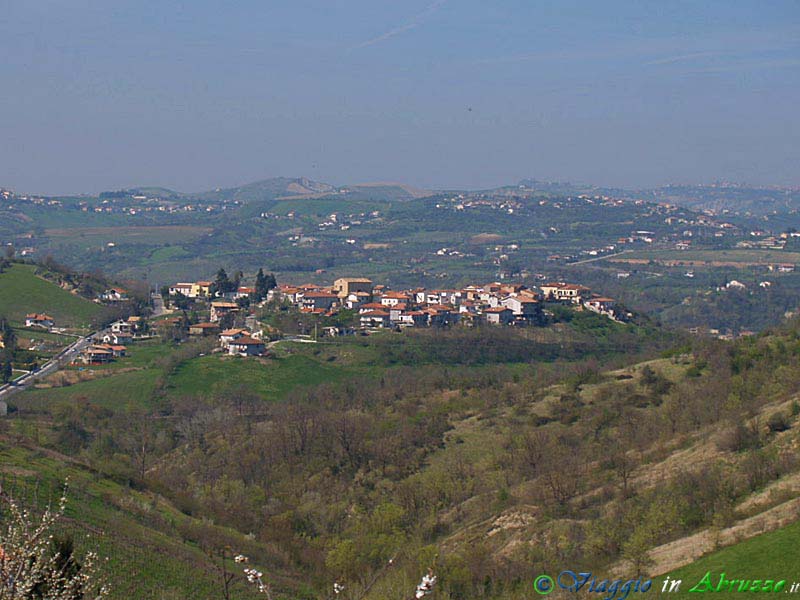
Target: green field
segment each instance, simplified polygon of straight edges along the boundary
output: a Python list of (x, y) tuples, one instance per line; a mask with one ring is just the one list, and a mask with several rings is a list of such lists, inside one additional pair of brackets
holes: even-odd
[(55, 403), (67, 403), (85, 399), (99, 406), (114, 409), (137, 407), (152, 407), (157, 400), (155, 392), (159, 380), (166, 377), (164, 392), (168, 398), (174, 395), (190, 395), (205, 397), (221, 394), (243, 386), (271, 401), (280, 399), (294, 388), (338, 380), (348, 375), (368, 373), (369, 367), (353, 365), (353, 360), (333, 361), (331, 353), (321, 351), (322, 345), (298, 344), (299, 348), (279, 351), (276, 358), (265, 360), (235, 357), (217, 354), (191, 359), (182, 364), (172, 374), (166, 374), (159, 360), (172, 351), (172, 347), (154, 340), (134, 344), (129, 347), (127, 356), (107, 365), (87, 367), (72, 367), (72, 371), (90, 371), (96, 374), (95, 378), (62, 387), (32, 389), (14, 399), (20, 407), (31, 410), (42, 410)]
[(50, 238), (54, 245), (81, 245), (102, 246), (110, 242), (117, 244), (144, 244), (161, 245), (168, 241), (172, 243), (182, 243), (192, 241), (209, 232), (210, 228), (198, 226), (165, 226), (130, 226), (51, 228), (45, 230), (45, 235)]
[[(695, 597), (689, 591), (707, 572), (711, 571), (711, 580), (716, 587), (721, 573), (725, 573), (726, 580), (738, 579), (763, 580), (771, 579), (775, 581), (786, 580), (788, 589), (792, 582), (800, 582), (800, 520), (781, 529), (758, 536), (720, 550), (670, 574), (670, 579), (679, 579), (683, 580), (679, 593), (673, 593), (668, 597)], [(654, 588), (659, 587), (665, 577), (659, 576), (654, 582)]]
[(349, 370), (330, 364), (324, 364), (306, 356), (296, 355), (281, 357), (264, 361), (256, 361), (252, 359), (215, 355), (195, 359), (182, 365), (169, 380), (169, 388), (183, 394), (206, 396), (224, 392), (233, 388), (243, 386), (269, 400), (277, 400), (296, 387), (338, 380), (347, 374)]
[(55, 318), (56, 326), (77, 327), (88, 327), (92, 317), (102, 311), (100, 306), (86, 299), (65, 291), (58, 286), (35, 275), (35, 266), (15, 264), (0, 274), (0, 314), (7, 318), (15, 325), (24, 325), (25, 315), (29, 313), (46, 313)]

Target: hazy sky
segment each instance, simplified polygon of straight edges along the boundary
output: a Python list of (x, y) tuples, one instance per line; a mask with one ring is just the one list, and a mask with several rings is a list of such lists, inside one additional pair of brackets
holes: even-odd
[(337, 184), (392, 180), (433, 187), (485, 187), (529, 177), (627, 186), (721, 180), (800, 185), (800, 2), (796, 0), (615, 1), (525, 0), (238, 0), (234, 2), (199, 0), (0, 0), (0, 186), (35, 193), (91, 192), (150, 183), (192, 192), (275, 176), (304, 176)]

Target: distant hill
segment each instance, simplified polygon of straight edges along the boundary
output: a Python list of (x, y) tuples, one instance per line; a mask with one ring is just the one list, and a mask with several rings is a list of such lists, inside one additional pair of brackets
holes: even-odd
[(376, 182), (349, 186), (349, 190), (377, 199), (386, 200), (404, 200), (427, 197), (433, 195), (433, 191), (416, 188), (405, 184), (393, 182)]
[(183, 194), (201, 201), (237, 201), (248, 204), (260, 202), (271, 201), (283, 196), (321, 194), (336, 192), (336, 188), (330, 184), (313, 181), (304, 177), (296, 178), (277, 177), (263, 180), (235, 187), (215, 190), (194, 194)]
[(671, 185), (662, 187), (652, 191), (656, 199), (695, 209), (709, 209), (721, 212), (725, 210), (751, 214), (757, 217), (775, 212), (790, 212), (800, 210), (800, 190), (717, 184), (719, 185)]
[(92, 317), (101, 311), (102, 307), (82, 297), (63, 289), (54, 283), (36, 275), (37, 266), (22, 264), (13, 264), (0, 274), (0, 314), (6, 317), (15, 325), (24, 324), (26, 313), (46, 313), (54, 318), (57, 326), (78, 327), (89, 326)]

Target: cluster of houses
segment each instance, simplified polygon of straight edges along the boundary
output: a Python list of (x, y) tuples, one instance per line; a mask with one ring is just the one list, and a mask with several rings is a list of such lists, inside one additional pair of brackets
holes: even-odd
[(143, 318), (139, 316), (131, 316), (124, 320), (119, 320), (113, 323), (105, 330), (95, 336), (94, 342), (80, 353), (78, 361), (87, 365), (94, 365), (105, 364), (127, 355), (127, 346), (133, 343), (134, 339), (142, 330), (144, 323)]
[[(199, 282), (181, 283), (177, 283), (169, 287), (169, 296), (183, 296), (190, 299), (207, 299), (211, 298), (211, 288), (214, 282), (208, 281), (197, 281)], [(235, 301), (240, 299), (249, 297), (257, 292), (254, 287), (241, 286), (234, 292), (229, 292), (221, 295), (221, 297), (229, 301)]]
[(359, 323), (364, 328), (443, 326), (460, 322), (471, 323), (479, 321), (501, 325), (521, 325), (542, 322), (544, 301), (569, 304), (606, 315), (615, 320), (625, 320), (627, 315), (620, 312), (614, 300), (594, 294), (585, 286), (562, 282), (541, 284), (537, 290), (515, 283), (493, 283), (477, 286), (472, 285), (459, 289), (428, 289), (420, 288), (398, 291), (390, 290), (365, 278), (339, 278), (329, 287), (310, 284), (298, 286), (283, 285), (271, 291), (271, 296), (293, 304), (303, 312), (333, 317), (341, 308), (357, 311)]

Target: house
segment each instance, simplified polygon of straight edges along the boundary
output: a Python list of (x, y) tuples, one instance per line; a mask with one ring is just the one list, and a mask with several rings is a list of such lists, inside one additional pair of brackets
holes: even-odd
[(231, 355), (244, 356), (260, 356), (264, 354), (266, 349), (266, 346), (263, 340), (259, 340), (246, 335), (245, 335), (233, 340), (228, 344), (228, 353)]
[(104, 346), (100, 345), (94, 345), (83, 350), (80, 356), (81, 361), (87, 364), (103, 364), (111, 362), (113, 360), (114, 356), (112, 351)]
[(360, 323), (362, 327), (372, 327), (370, 328), (379, 327), (388, 327), (390, 324), (390, 313), (383, 310), (372, 310), (361, 313), (360, 318)]
[(284, 285), (280, 285), (278, 292), (282, 300), (287, 300), (293, 304), (297, 304), (302, 299), (303, 293), (299, 288), (292, 286)]
[(362, 314), (373, 311), (385, 311), (386, 307), (380, 303), (374, 302), (366, 303), (359, 306), (359, 313)]
[(428, 317), (428, 321), (431, 326), (442, 326), (454, 324), (459, 320), (459, 314), (451, 312), (451, 307), (440, 305), (433, 305), (422, 309), (422, 312), (426, 313)]
[(133, 339), (131, 334), (117, 333), (110, 332), (104, 335), (102, 341), (106, 344), (119, 345), (123, 345), (132, 343)]
[(486, 322), (491, 324), (508, 325), (514, 321), (514, 314), (512, 310), (506, 307), (502, 306), (501, 307), (489, 308), (483, 311)]
[(256, 290), (252, 287), (240, 286), (237, 291), (232, 294), (232, 299), (237, 300), (243, 298), (247, 298), (256, 295)]
[(341, 298), (346, 298), (354, 293), (361, 292), (372, 293), (373, 283), (370, 279), (364, 278), (345, 278), (336, 279), (333, 284), (333, 291)]
[(302, 302), (302, 307), (308, 309), (330, 309), (333, 305), (339, 301), (339, 296), (336, 294), (324, 292), (308, 292), (303, 295)]
[(227, 301), (214, 301), (211, 303), (210, 320), (212, 322), (218, 322), (221, 318), (230, 313), (237, 312), (239, 308), (238, 304)]
[(590, 293), (590, 289), (581, 285), (559, 282), (557, 283), (550, 283), (542, 284), (540, 288), (545, 299), (550, 301), (565, 302), (571, 302), (575, 304), (579, 304), (582, 297), (586, 296)]
[(120, 302), (129, 300), (127, 290), (119, 287), (115, 287), (106, 290), (101, 294), (100, 299), (107, 302)]
[(172, 296), (182, 295), (188, 298), (197, 298), (197, 289), (194, 283), (177, 283), (169, 288), (169, 295)]
[(128, 321), (120, 320), (113, 323), (109, 327), (112, 333), (121, 334), (129, 336), (132, 335), (133, 325)]
[(219, 340), (222, 347), (227, 348), (230, 342), (234, 341), (238, 339), (249, 335), (249, 331), (245, 329), (237, 328), (227, 329), (221, 332)]
[(26, 315), (25, 326), (28, 327), (32, 327), (51, 328), (55, 325), (53, 317), (46, 314), (33, 313)]
[(220, 329), (218, 325), (214, 323), (197, 323), (189, 326), (189, 335), (205, 337), (218, 334)]
[(603, 297), (595, 297), (585, 301), (584, 305), (590, 310), (603, 314), (612, 314), (616, 303), (614, 299)]
[(132, 332), (136, 332), (142, 330), (144, 326), (145, 322), (141, 316), (130, 316), (127, 320)]
[(122, 345), (117, 345), (103, 344), (96, 347), (111, 351), (113, 358), (120, 358), (126, 356), (127, 350), (126, 346)]
[(538, 301), (522, 296), (511, 296), (501, 300), (500, 304), (504, 307), (509, 308), (515, 316), (532, 317), (536, 316), (542, 311)]
[(390, 312), (390, 319), (392, 323), (404, 327), (414, 326), (417, 327), (423, 327), (428, 325), (428, 320), (429, 316), (426, 312), (419, 310), (407, 311), (409, 310), (399, 310), (395, 316), (394, 308)]
[(386, 307), (393, 307), (402, 304), (407, 304), (411, 299), (410, 295), (404, 293), (391, 291), (387, 291), (381, 295), (380, 304)]
[(345, 307), (349, 309), (354, 309), (359, 307), (364, 304), (369, 303), (372, 297), (371, 293), (367, 292), (355, 292), (347, 296), (344, 302)]

